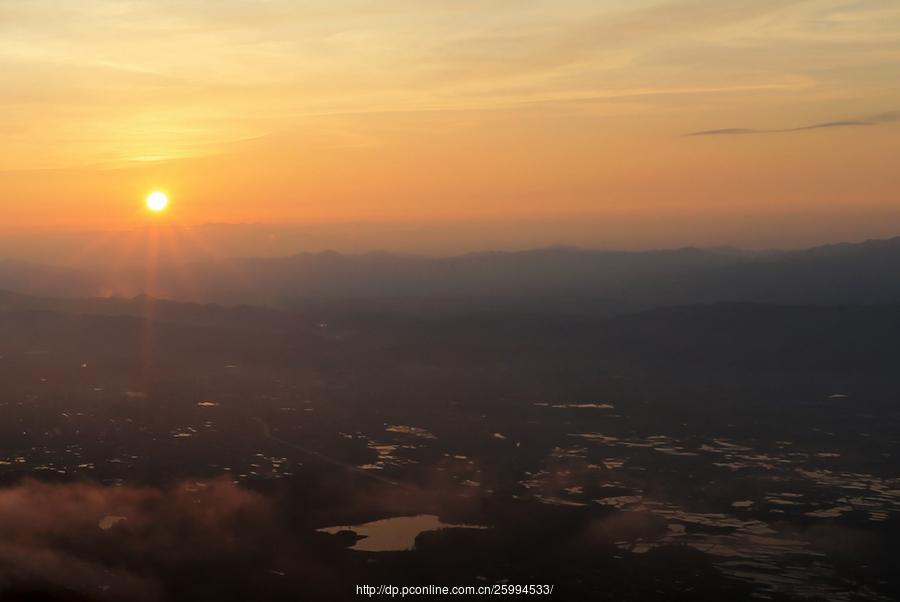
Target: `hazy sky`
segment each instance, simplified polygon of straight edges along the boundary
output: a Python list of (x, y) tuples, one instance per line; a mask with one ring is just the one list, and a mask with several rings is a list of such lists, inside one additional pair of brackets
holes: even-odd
[[(210, 1), (0, 0), (0, 200), (2, 232), (126, 229), (147, 219), (140, 204), (150, 190), (165, 189), (173, 201), (166, 219), (182, 223), (320, 224), (325, 223), (494, 224), (464, 238), (467, 247), (489, 247), (504, 223), (515, 224), (522, 242), (546, 242), (542, 222), (550, 222), (553, 241), (619, 247), (725, 243), (792, 246), (842, 238), (900, 234), (900, 3), (895, 0), (304, 0)], [(414, 247), (420, 242), (391, 235), (372, 247)]]

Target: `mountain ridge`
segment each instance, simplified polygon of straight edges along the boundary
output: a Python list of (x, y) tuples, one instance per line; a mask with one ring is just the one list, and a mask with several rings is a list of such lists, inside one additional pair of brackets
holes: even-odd
[(239, 257), (180, 264), (167, 263), (109, 270), (84, 270), (0, 260), (0, 289), (42, 296), (67, 297), (133, 297), (142, 293), (172, 300), (294, 309), (344, 303), (378, 306), (421, 304), (463, 309), (499, 307), (569, 311), (624, 313), (653, 307), (725, 301), (798, 304), (891, 303), (900, 301), (900, 281), (893, 276), (900, 271), (900, 237), (851, 243), (838, 243), (801, 250), (758, 252), (736, 249), (687, 247), (636, 252), (599, 250), (560, 246), (503, 252), (482, 252), (446, 257), (398, 255), (385, 252), (349, 254), (327, 251), (272, 258)]

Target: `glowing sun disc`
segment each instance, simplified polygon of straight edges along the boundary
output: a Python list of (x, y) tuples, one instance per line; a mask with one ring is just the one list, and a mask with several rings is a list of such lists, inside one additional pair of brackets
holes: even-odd
[(156, 191), (148, 195), (146, 202), (147, 207), (150, 211), (157, 212), (161, 212), (168, 206), (169, 200), (166, 194), (162, 192)]

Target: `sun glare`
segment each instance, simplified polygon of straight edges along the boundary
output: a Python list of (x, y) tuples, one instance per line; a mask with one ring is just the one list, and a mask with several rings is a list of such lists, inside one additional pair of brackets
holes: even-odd
[(158, 191), (154, 191), (146, 197), (146, 205), (149, 210), (155, 212), (161, 212), (167, 208), (169, 200), (165, 193)]

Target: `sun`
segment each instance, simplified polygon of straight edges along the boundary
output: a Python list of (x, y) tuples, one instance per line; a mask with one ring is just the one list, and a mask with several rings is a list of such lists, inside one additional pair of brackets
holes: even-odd
[(169, 203), (168, 195), (160, 191), (154, 191), (147, 196), (146, 201), (146, 205), (149, 210), (153, 212), (161, 212), (166, 209)]

